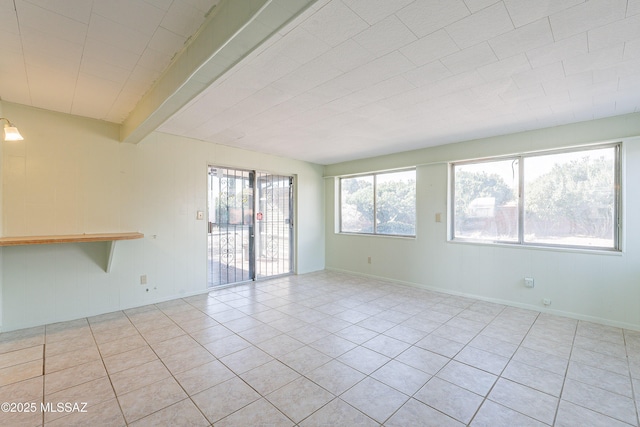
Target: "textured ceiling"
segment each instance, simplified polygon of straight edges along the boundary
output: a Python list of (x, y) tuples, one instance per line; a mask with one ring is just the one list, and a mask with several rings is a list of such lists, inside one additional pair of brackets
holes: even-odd
[[(460, 141), (612, 116), (640, 111), (640, 0), (319, 0), (192, 99), (184, 96), (186, 104), (157, 129), (164, 132), (324, 164)], [(194, 33), (207, 21), (206, 13), (220, 0), (0, 0), (0, 38), (4, 44), (0, 62), (0, 97), (8, 101), (120, 123), (124, 121)], [(250, 0), (221, 0), (226, 3)]]
[(205, 16), (220, 0), (0, 0), (0, 39), (3, 43), (0, 58), (0, 97), (4, 100), (66, 113), (121, 123), (168, 65), (175, 54), (183, 49), (185, 43), (205, 21)]
[(322, 0), (269, 41), (268, 48), (256, 51), (160, 127), (162, 131), (324, 164), (460, 141), (570, 123), (640, 111), (640, 0), (393, 0)]

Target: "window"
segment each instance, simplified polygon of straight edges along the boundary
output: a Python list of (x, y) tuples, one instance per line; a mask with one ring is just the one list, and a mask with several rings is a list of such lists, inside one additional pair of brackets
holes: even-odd
[(407, 236), (415, 236), (416, 208), (416, 173), (415, 169), (401, 171), (371, 174), (340, 178), (340, 231), (346, 233), (377, 234)]
[(540, 153), (474, 162), (452, 163), (452, 236), (453, 240), (601, 249), (610, 250), (619, 250), (618, 228), (619, 222), (620, 144), (609, 144), (577, 150)]

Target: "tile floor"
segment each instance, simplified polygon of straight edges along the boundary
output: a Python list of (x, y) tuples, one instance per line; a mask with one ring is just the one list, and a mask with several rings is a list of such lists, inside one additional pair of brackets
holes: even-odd
[(94, 317), (0, 334), (0, 402), (12, 402), (12, 410), (36, 409), (32, 412), (0, 412), (1, 426), (261, 426), (493, 426), (637, 426), (640, 403), (640, 332), (631, 331), (331, 272), (321, 272), (235, 286), (206, 294)]

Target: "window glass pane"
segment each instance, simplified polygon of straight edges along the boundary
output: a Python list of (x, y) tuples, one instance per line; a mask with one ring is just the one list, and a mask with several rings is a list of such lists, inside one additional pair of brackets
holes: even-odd
[(518, 159), (504, 160), (471, 164), (454, 165), (455, 198), (454, 217), (454, 237), (468, 239), (492, 241), (518, 241), (518, 203), (517, 199), (519, 175), (518, 167)]
[(415, 170), (381, 174), (376, 175), (376, 219), (377, 223), (376, 232), (380, 234), (401, 235), (415, 235), (416, 207), (416, 191), (415, 180), (416, 174)]
[(374, 233), (374, 206), (373, 201), (374, 197), (373, 186), (373, 175), (358, 177), (341, 179), (341, 232)]
[(539, 243), (570, 246), (582, 246), (608, 248), (615, 247), (614, 233), (615, 229), (616, 202), (615, 193), (615, 147), (585, 151), (528, 157), (524, 159), (524, 196), (525, 210), (524, 241), (530, 243)]

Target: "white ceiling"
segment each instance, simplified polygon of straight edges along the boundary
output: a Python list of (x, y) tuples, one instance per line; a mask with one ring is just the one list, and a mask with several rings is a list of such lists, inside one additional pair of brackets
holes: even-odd
[(0, 0), (0, 96), (3, 100), (118, 123), (122, 123), (148, 89), (167, 67), (175, 54), (183, 49), (185, 43), (203, 23), (206, 14), (221, 0)]
[[(188, 103), (160, 127), (159, 131), (325, 164), (436, 145), (551, 126), (640, 111), (640, 0), (319, 0)], [(121, 123), (187, 39), (204, 21), (204, 15), (217, 0), (119, 0), (16, 0), (17, 21), (12, 0), (0, 0), (0, 36), (11, 54), (0, 59), (0, 96), (6, 100)]]

